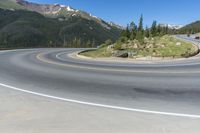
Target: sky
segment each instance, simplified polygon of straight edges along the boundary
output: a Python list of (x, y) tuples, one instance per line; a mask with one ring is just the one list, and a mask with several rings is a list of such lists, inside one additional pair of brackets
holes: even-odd
[(111, 21), (121, 25), (125, 26), (132, 21), (136, 23), (138, 23), (139, 18), (143, 13), (144, 20), (144, 24), (148, 26), (150, 26), (153, 20), (155, 20), (161, 23), (173, 24), (180, 25), (184, 25), (200, 19), (200, 0), (28, 0), (28, 1), (40, 3), (50, 4), (54, 4), (56, 3), (64, 5), (68, 5), (76, 9), (83, 10), (90, 13), (95, 16), (97, 16), (109, 22)]

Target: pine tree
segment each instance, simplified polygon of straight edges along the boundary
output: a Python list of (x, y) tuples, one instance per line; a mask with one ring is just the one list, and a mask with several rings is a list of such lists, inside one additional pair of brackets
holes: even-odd
[(80, 48), (81, 46), (81, 39), (80, 37), (77, 41), (77, 48)]
[(105, 41), (105, 45), (108, 46), (112, 44), (113, 43), (111, 39), (109, 39)]
[(160, 24), (157, 26), (157, 32), (156, 30), (157, 36), (162, 36), (163, 35), (162, 32), (162, 28)]
[(96, 46), (96, 41), (93, 37), (92, 45), (91, 45), (94, 49), (97, 45)]
[(164, 33), (165, 35), (170, 33), (169, 32), (168, 24), (165, 28)]
[(130, 39), (133, 40), (136, 38), (137, 32), (137, 27), (135, 23), (133, 22), (131, 22), (130, 26), (131, 34), (130, 35)]
[(155, 21), (153, 21), (151, 28), (151, 36), (154, 37), (157, 35), (157, 22)]
[(130, 27), (131, 26), (127, 25), (126, 32), (126, 36), (129, 40), (130, 36)]
[(143, 33), (143, 16), (142, 14), (139, 21), (138, 30), (138, 31), (142, 31)]
[(90, 45), (92, 45), (90, 40), (88, 40), (86, 44), (86, 48), (88, 48), (93, 47)]
[(126, 29), (122, 31), (120, 36), (123, 37), (125, 37), (130, 38), (130, 34), (129, 25), (127, 25)]
[(145, 37), (149, 38), (150, 36), (150, 31), (148, 27), (146, 25), (145, 33)]
[(122, 33), (121, 31), (120, 37), (125, 37), (126, 35), (126, 30), (122, 30)]
[(144, 35), (143, 22), (143, 16), (142, 14), (139, 21), (138, 28), (136, 38), (141, 44), (144, 42)]
[(137, 39), (140, 43), (141, 44), (145, 43), (144, 42), (144, 32), (140, 31), (138, 31), (136, 37), (136, 41)]

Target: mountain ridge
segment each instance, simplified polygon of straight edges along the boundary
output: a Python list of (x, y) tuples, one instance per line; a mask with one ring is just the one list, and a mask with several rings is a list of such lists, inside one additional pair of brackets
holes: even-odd
[(11, 0), (17, 3), (19, 5), (28, 10), (34, 11), (44, 15), (48, 17), (53, 17), (55, 18), (60, 17), (64, 17), (66, 19), (70, 17), (82, 17), (82, 18), (95, 21), (100, 24), (105, 28), (110, 29), (113, 27), (122, 29), (123, 27), (116, 24), (112, 25), (111, 22), (107, 22), (102, 19), (84, 11), (75, 9), (70, 6), (58, 4), (40, 4), (32, 2), (31, 2), (24, 0)]
[(166, 24), (162, 23), (158, 25), (162, 26), (160, 27), (169, 27), (167, 28), (174, 30), (172, 29), (176, 30), (180, 29), (184, 26), (182, 25), (170, 24)]
[(188, 33), (192, 34), (200, 32), (200, 20), (196, 21), (186, 25), (180, 29), (179, 28), (179, 33), (184, 34), (188, 34)]
[[(20, 45), (17, 47), (25, 47), (28, 45), (28, 47), (45, 47), (49, 46), (64, 47), (94, 47), (99, 45), (108, 39), (110, 39), (113, 41), (117, 40), (120, 34), (121, 30), (117, 27), (108, 23), (101, 19), (85, 12), (77, 10), (68, 6), (61, 5), (57, 4), (53, 5), (43, 4), (44, 5), (32, 3), (22, 0), (0, 0), (0, 47), (15, 47), (15, 45)], [(33, 35), (36, 38), (33, 42)], [(25, 34), (28, 32), (29, 35)], [(27, 43), (31, 44), (29, 46)]]

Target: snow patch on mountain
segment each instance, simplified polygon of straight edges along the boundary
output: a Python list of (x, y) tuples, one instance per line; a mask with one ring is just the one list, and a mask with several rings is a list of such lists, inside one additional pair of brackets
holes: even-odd
[(62, 5), (55, 3), (57, 4), (40, 4), (29, 2), (25, 0), (16, 0), (18, 3), (19, 4), (25, 7), (30, 10), (35, 11), (41, 14), (46, 15), (49, 17), (53, 17), (62, 16), (67, 18), (70, 17), (75, 17), (75, 16), (84, 18), (85, 19), (92, 20), (99, 24), (103, 27), (108, 30), (112, 29), (112, 27), (113, 27), (119, 28), (120, 26), (115, 25), (117, 24), (111, 24), (98, 17), (84, 11), (82, 11), (78, 10), (66, 5)]
[(72, 12), (76, 11), (69, 6), (67, 6), (67, 11)]
[(162, 27), (167, 27), (171, 29), (177, 29), (175, 30), (182, 28), (183, 26), (183, 25), (169, 24), (158, 24)]
[(62, 9), (63, 8), (59, 8), (57, 11), (53, 11), (49, 13), (55, 14), (58, 14)]
[(65, 8), (63, 7), (67, 7), (64, 5), (60, 5), (60, 7)]

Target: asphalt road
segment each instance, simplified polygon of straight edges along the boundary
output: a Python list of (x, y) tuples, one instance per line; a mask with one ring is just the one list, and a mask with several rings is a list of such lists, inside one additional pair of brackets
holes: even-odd
[[(184, 132), (197, 133), (200, 129), (200, 56), (189, 59), (158, 63), (120, 63), (115, 62), (111, 63), (107, 62), (88, 61), (69, 57), (68, 54), (78, 51), (83, 49), (31, 49), (29, 50), (13, 50), (0, 52), (0, 111), (0, 128), (4, 133), (9, 132), (67, 132), (65, 131), (78, 132), (131, 132), (143, 133), (147, 132), (152, 133)], [(182, 39), (188, 39), (183, 36), (176, 36)], [(197, 44), (200, 43), (195, 40), (189, 40)]]

